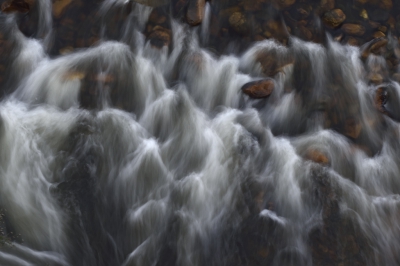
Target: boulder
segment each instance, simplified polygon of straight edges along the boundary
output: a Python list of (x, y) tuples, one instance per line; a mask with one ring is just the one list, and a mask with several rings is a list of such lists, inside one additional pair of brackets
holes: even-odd
[(362, 25), (349, 23), (345, 23), (347, 24), (343, 24), (341, 28), (346, 34), (352, 35), (361, 36), (365, 33), (365, 29)]
[(230, 26), (237, 32), (240, 33), (244, 33), (249, 30), (249, 27), (248, 27), (246, 18), (244, 14), (240, 12), (234, 12), (229, 18), (229, 22)]
[(242, 92), (246, 94), (252, 98), (265, 98), (269, 96), (273, 91), (275, 86), (274, 80), (272, 79), (262, 79), (264, 80), (253, 81), (245, 84), (241, 87)]
[(341, 9), (335, 9), (325, 13), (322, 18), (323, 22), (328, 26), (332, 28), (335, 28), (342, 24), (345, 21), (346, 17), (346, 16)]
[(153, 31), (149, 34), (148, 38), (152, 46), (157, 48), (161, 48), (164, 46), (169, 46), (171, 41), (171, 34), (170, 30), (167, 29), (160, 26), (156, 26), (151, 30)]
[(72, 0), (57, 0), (53, 2), (52, 8), (53, 16), (56, 18), (60, 18), (65, 9), (72, 3)]
[(205, 0), (190, 0), (188, 8), (186, 15), (186, 19), (189, 25), (194, 26), (195, 26), (199, 25), (202, 21), (204, 17), (205, 11)]
[(308, 149), (305, 155), (305, 159), (315, 162), (320, 164), (325, 165), (329, 164), (329, 160), (327, 156), (323, 153), (317, 149)]
[(278, 9), (284, 9), (289, 7), (293, 5), (296, 1), (297, 0), (273, 0), (273, 2), (272, 2), (274, 6)]
[(12, 13), (17, 12), (22, 13), (26, 13), (30, 11), (32, 7), (33, 1), (19, 0), (10, 0), (3, 2), (3, 4), (1, 5), (1, 9), (3, 13)]

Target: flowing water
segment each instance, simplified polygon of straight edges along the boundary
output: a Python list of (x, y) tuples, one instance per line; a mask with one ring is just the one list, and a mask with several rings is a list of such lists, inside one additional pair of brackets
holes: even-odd
[[(17, 47), (13, 55), (10, 88), (14, 92), (0, 101), (0, 204), (4, 218), (0, 224), (3, 231), (16, 233), (14, 240), (0, 248), (0, 265), (183, 265), (313, 265), (315, 232), (333, 231), (340, 243), (340, 230), (352, 229), (343, 233), (353, 241), (368, 265), (399, 265), (400, 243), (400, 150), (398, 112), (400, 97), (400, 85), (395, 82), (385, 84), (389, 96), (384, 106), (392, 116), (382, 115), (375, 106), (375, 86), (368, 83), (359, 48), (341, 45), (331, 40), (324, 46), (291, 38), (291, 45), (285, 47), (271, 40), (256, 43), (241, 55), (216, 56), (203, 47), (207, 44), (210, 8), (207, 3), (205, 21), (201, 27), (193, 28), (172, 21), (173, 43), (171, 50), (153, 48), (140, 33), (152, 9), (136, 3), (119, 41), (107, 41), (106, 35), (97, 46), (55, 58), (47, 55), (51, 25), (49, 1), (41, 0), (40, 39), (27, 39), (18, 30), (12, 15), (2, 15), (2, 26), (7, 28)], [(245, 83), (262, 78), (262, 69), (256, 58), (259, 53), (273, 54), (275, 60), (284, 62), (288, 57), (294, 58), (294, 64), (287, 64), (274, 76), (275, 88), (269, 99), (252, 99), (242, 93), (241, 88)], [(106, 0), (100, 10), (105, 17), (115, 5), (123, 5), (123, 1)], [(370, 68), (386, 65), (378, 56), (371, 55), (366, 63)], [(315, 150), (329, 161), (319, 164), (306, 159)], [(354, 138), (345, 121), (350, 117), (361, 135)], [(339, 126), (329, 126), (327, 121), (336, 119)], [(254, 252), (260, 255), (261, 260), (253, 259)]]

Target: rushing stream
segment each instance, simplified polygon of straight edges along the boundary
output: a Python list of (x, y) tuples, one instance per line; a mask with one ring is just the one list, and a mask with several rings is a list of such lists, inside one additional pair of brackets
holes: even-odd
[[(400, 265), (400, 158), (399, 123), (400, 85), (393, 81), (385, 84), (385, 108), (390, 115), (382, 114), (375, 106), (376, 85), (368, 83), (359, 48), (340, 44), (328, 38), (326, 45), (305, 42), (292, 37), (287, 48), (271, 40), (256, 43), (244, 53), (217, 57), (205, 48), (208, 38), (208, 5), (203, 25), (194, 28), (172, 21), (173, 44), (170, 50), (153, 48), (140, 33), (152, 9), (135, 3), (120, 41), (102, 41), (96, 46), (53, 58), (47, 53), (52, 24), (48, 0), (40, 0), (41, 18), (38, 39), (26, 37), (17, 29), (13, 15), (1, 15), (2, 24), (17, 47), (11, 57), (10, 92), (0, 103), (0, 183), (1, 231), (17, 235), (0, 249), (0, 265), (9, 266), (31, 265), (143, 266), (258, 265), (313, 265), (316, 249), (324, 253), (322, 235), (336, 236), (334, 249), (344, 248), (365, 260), (367, 265)], [(242, 93), (241, 86), (264, 76), (256, 57), (261, 53), (271, 54), (284, 66), (274, 76), (274, 90), (268, 99), (253, 99)], [(379, 56), (369, 55), (366, 63), (370, 68), (387, 66)], [(106, 18), (116, 1), (106, 0), (100, 10)]]

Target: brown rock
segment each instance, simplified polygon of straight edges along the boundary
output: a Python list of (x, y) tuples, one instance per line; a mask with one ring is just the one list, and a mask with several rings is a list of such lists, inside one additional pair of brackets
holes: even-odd
[(292, 57), (281, 58), (276, 52), (272, 51), (259, 51), (256, 56), (255, 61), (260, 63), (262, 70), (263, 74), (268, 77), (272, 77), (274, 76), (280, 72), (282, 72), (284, 67), (294, 63), (294, 61)]
[[(22, 0), (9, 0), (2, 3), (1, 8), (2, 12), (7, 13), (11, 13), (15, 12), (26, 13), (30, 11), (31, 7), (31, 6), (28, 1)], [(31, 1), (30, 1), (31, 3), (33, 2)]]
[(305, 155), (305, 159), (310, 160), (317, 163), (327, 165), (325, 164), (329, 164), (329, 160), (327, 156), (320, 151), (316, 149), (308, 149)]
[(272, 2), (275, 7), (279, 9), (284, 9), (289, 7), (295, 3), (297, 1), (295, 0), (273, 0), (273, 2)]
[(162, 24), (167, 21), (167, 17), (164, 15), (159, 13), (157, 9), (153, 9), (149, 17), (148, 22), (158, 25)]
[(75, 71), (71, 71), (66, 73), (65, 73), (62, 78), (63, 81), (82, 80), (84, 77), (85, 79), (86, 74), (83, 72)]
[(393, 7), (393, 3), (392, 0), (380, 0), (379, 7), (385, 9), (389, 10), (390, 9)]
[(372, 53), (376, 54), (380, 53), (378, 52), (387, 45), (388, 41), (386, 38), (379, 38), (371, 47), (370, 49)]
[(330, 10), (334, 9), (335, 4), (335, 0), (321, 0), (320, 5), (321, 9), (324, 11)]
[(347, 40), (347, 44), (353, 46), (359, 46), (359, 43), (357, 39), (353, 37), (349, 37)]
[(400, 83), (400, 73), (395, 73), (392, 75), (392, 79), (397, 82)]
[(265, 79), (263, 80), (255, 81), (247, 83), (241, 87), (242, 92), (246, 94), (252, 98), (265, 98), (269, 96), (272, 92), (273, 91), (275, 86), (274, 81), (273, 79)]
[(72, 0), (55, 0), (53, 3), (52, 8), (53, 16), (56, 18), (62, 17), (61, 16), (63, 12), (72, 2)]
[(383, 32), (379, 31), (375, 32), (374, 31), (373, 36), (374, 38), (378, 38), (385, 37), (385, 34)]
[(343, 24), (341, 28), (344, 32), (350, 35), (362, 36), (365, 32), (365, 28), (361, 25), (357, 24), (346, 23), (348, 24)]
[(153, 30), (148, 37), (149, 41), (150, 39), (150, 44), (154, 47), (158, 48), (162, 48), (164, 46), (169, 46), (171, 41), (171, 34), (169, 30), (160, 26), (155, 26), (153, 29)]
[(381, 74), (377, 73), (372, 73), (368, 75), (368, 78), (371, 83), (378, 85), (382, 83), (383, 83), (383, 78)]
[(382, 113), (386, 114), (387, 112), (384, 106), (386, 104), (387, 100), (387, 93), (384, 87), (379, 87), (376, 91), (374, 101), (375, 101), (375, 105), (378, 111)]
[(354, 139), (357, 139), (359, 136), (361, 132), (362, 127), (361, 122), (357, 119), (353, 118), (349, 118), (347, 119), (346, 119), (344, 127), (344, 133), (345, 135)]
[(366, 10), (364, 9), (362, 9), (360, 13), (360, 17), (365, 18), (363, 19), (368, 19), (368, 14)]
[(204, 17), (205, 9), (205, 0), (190, 0), (188, 8), (186, 15), (186, 19), (189, 25), (194, 26), (199, 25), (202, 21)]
[(341, 9), (335, 9), (325, 13), (322, 18), (323, 22), (328, 26), (334, 28), (338, 27), (341, 24), (345, 21), (346, 17), (346, 16)]
[(71, 46), (67, 46), (65, 47), (64, 47), (60, 49), (59, 50), (59, 54), (64, 55), (68, 54), (72, 52), (73, 52), (74, 48)]
[(246, 18), (243, 13), (239, 12), (234, 12), (229, 18), (229, 23), (232, 28), (237, 32), (240, 33), (245, 33), (248, 29)]

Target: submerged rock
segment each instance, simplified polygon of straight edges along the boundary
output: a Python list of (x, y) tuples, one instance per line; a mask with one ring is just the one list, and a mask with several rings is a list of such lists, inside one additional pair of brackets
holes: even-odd
[(343, 24), (341, 28), (344, 32), (350, 35), (362, 36), (365, 32), (365, 28), (361, 25), (357, 24), (347, 23), (348, 24)]
[(205, 10), (205, 0), (191, 0), (189, 3), (188, 10), (186, 14), (186, 19), (189, 25), (194, 26), (199, 25), (202, 21), (204, 16)]
[(273, 91), (275, 86), (274, 81), (273, 79), (265, 79), (263, 80), (255, 81), (247, 83), (246, 84), (242, 86), (241, 90), (246, 94), (252, 98), (265, 98), (269, 96), (272, 92)]
[(345, 21), (346, 17), (346, 16), (341, 9), (335, 9), (325, 13), (322, 18), (323, 22), (328, 26), (334, 28), (338, 27), (340, 25)]
[(30, 11), (33, 3), (33, 1), (19, 0), (9, 0), (2, 3), (1, 8), (2, 12), (7, 13), (11, 13), (15, 12), (26, 13)]

